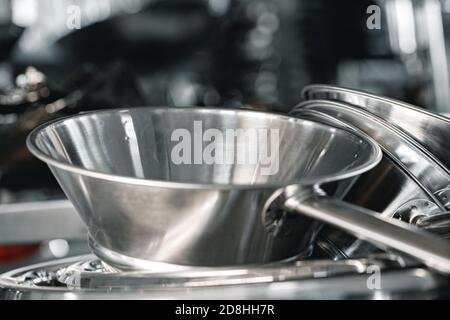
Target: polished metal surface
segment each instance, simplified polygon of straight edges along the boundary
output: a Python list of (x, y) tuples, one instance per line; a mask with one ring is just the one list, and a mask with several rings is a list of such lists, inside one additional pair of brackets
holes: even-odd
[(292, 111), (294, 115), (296, 110), (307, 109), (321, 112), (337, 118), (350, 125), (359, 129), (377, 141), (385, 153), (407, 172), (409, 172), (437, 201), (444, 208), (450, 206), (450, 199), (447, 192), (450, 186), (450, 176), (447, 169), (438, 164), (436, 160), (430, 153), (425, 151), (416, 144), (410, 137), (400, 130), (379, 118), (366, 111), (348, 104), (338, 102), (322, 100), (311, 100), (300, 104)]
[[(179, 299), (326, 299), (358, 298), (371, 299), (407, 297), (423, 297), (434, 298), (439, 297), (439, 291), (448, 287), (448, 280), (414, 265), (408, 266), (402, 265), (401, 261), (397, 262), (395, 257), (380, 256), (336, 262), (329, 260), (317, 260), (297, 262), (287, 265), (280, 264), (269, 267), (241, 268), (193, 268), (189, 271), (166, 273), (130, 272), (114, 272), (92, 256), (80, 256), (34, 265), (10, 271), (0, 276), (0, 299)], [(380, 287), (372, 288), (368, 284), (374, 268), (381, 271)], [(395, 271), (401, 265), (403, 270)]]
[(363, 239), (371, 241), (400, 251), (406, 253), (424, 263), (429, 267), (444, 273), (450, 273), (450, 242), (441, 239), (429, 233), (416, 228), (398, 220), (385, 218), (372, 211), (346, 203), (340, 200), (329, 198), (310, 198), (304, 199), (300, 197), (291, 197), (286, 203), (287, 207), (310, 217), (323, 221), (347, 231)]
[[(345, 201), (380, 213), (383, 217), (394, 217), (409, 223), (415, 223), (414, 219), (418, 216), (424, 217), (439, 214), (443, 209), (435, 197), (429, 192), (424, 187), (413, 175), (400, 164), (398, 159), (391, 158), (384, 151), (383, 158), (375, 168), (359, 176), (349, 185), (344, 197)], [(361, 239), (355, 237), (329, 225), (322, 229), (320, 243), (333, 253), (336, 259), (345, 259), (365, 256), (380, 251), (377, 247)], [(297, 109), (292, 112), (302, 117), (302, 118), (334, 126), (357, 130), (359, 130), (332, 116), (312, 109)]]
[(450, 239), (450, 212), (445, 212), (440, 214), (436, 215), (421, 217), (416, 221), (416, 225), (430, 232), (437, 234), (441, 237), (448, 239)]
[(315, 99), (334, 100), (348, 103), (366, 110), (396, 126), (408, 134), (417, 141), (425, 148), (435, 155), (443, 164), (450, 168), (450, 118), (430, 112), (424, 109), (393, 99), (379, 96), (357, 90), (325, 85), (311, 85), (304, 88), (302, 95), (304, 99), (310, 100)]
[(6, 204), (0, 205), (0, 244), (34, 243), (38, 243), (42, 241), (61, 238), (68, 239), (86, 239), (86, 227), (80, 218), (70, 201), (66, 200), (55, 200), (51, 201), (46, 201), (11, 204)]
[[(381, 150), (372, 140), (356, 133), (305, 120), (279, 115), (245, 110), (142, 108), (137, 109), (94, 112), (56, 121), (38, 128), (29, 135), (28, 144), (31, 151), (49, 164), (66, 193), (80, 211), (88, 226), (91, 238), (100, 246), (132, 258), (183, 265), (226, 265), (244, 263), (260, 263), (288, 257), (287, 255), (274, 257), (276, 240), (276, 233), (271, 239), (256, 218), (271, 209), (281, 199), (284, 208), (337, 226), (357, 235), (365, 234), (368, 239), (407, 253), (430, 267), (442, 272), (450, 272), (450, 243), (411, 227), (405, 223), (384, 221), (368, 210), (334, 202), (337, 209), (344, 206), (348, 209), (341, 222), (339, 216), (344, 210), (330, 210), (327, 198), (317, 197), (321, 184), (353, 177), (376, 166), (381, 159)], [(169, 135), (176, 129), (187, 128), (196, 134), (194, 121), (204, 121), (208, 128), (222, 130), (250, 128), (255, 129), (278, 130), (285, 139), (279, 147), (279, 170), (273, 175), (262, 175), (259, 164), (254, 165), (244, 164), (240, 171), (238, 164), (201, 165), (199, 170), (191, 165), (176, 167), (166, 158), (170, 147)], [(301, 244), (313, 240), (312, 234), (304, 233)], [(153, 159), (141, 155), (150, 148)], [(235, 146), (222, 141), (222, 145), (229, 147)], [(302, 225), (312, 229), (309, 221)], [(263, 233), (258, 239), (253, 236)], [(335, 156), (339, 150), (340, 157)]]
[[(379, 211), (384, 217), (393, 217), (397, 212), (405, 210), (407, 205), (416, 206), (420, 208), (423, 215), (429, 215), (443, 210), (443, 206), (439, 202), (437, 198), (428, 190), (424, 186), (402, 162), (401, 158), (395, 156), (395, 154), (382, 143), (383, 157), (376, 167), (354, 179), (345, 193), (345, 200), (368, 209)], [(294, 108), (291, 112), (292, 115), (300, 116), (301, 118), (330, 125), (336, 127), (348, 128), (348, 130), (361, 131), (361, 130), (334, 116), (312, 108)], [(373, 138), (378, 139), (375, 134)]]
[[(262, 263), (291, 257), (307, 251), (318, 229), (318, 223), (295, 215), (289, 219), (288, 230), (280, 234), (276, 232), (278, 220), (274, 221), (275, 228), (264, 225), (264, 207), (267, 201), (282, 191), (284, 187), (293, 184), (308, 187), (328, 181), (339, 181), (359, 174), (375, 166), (382, 155), (375, 143), (352, 133), (309, 121), (280, 115), (252, 111), (211, 108), (140, 108), (127, 110), (115, 110), (82, 114), (45, 125), (35, 130), (28, 139), (28, 147), (39, 158), (47, 162), (67, 195), (81, 215), (89, 230), (90, 237), (100, 246), (132, 258), (183, 265), (199, 265), (208, 266)], [(172, 131), (182, 128), (192, 131), (194, 121), (203, 121), (204, 129), (213, 128), (222, 131), (229, 129), (278, 129), (280, 135), (279, 158), (279, 172), (273, 175), (261, 175), (257, 165), (205, 165), (173, 164), (169, 157), (174, 142), (170, 140)]]
[[(412, 174), (425, 188), (431, 192), (433, 197), (439, 200), (443, 206), (448, 206), (448, 199), (440, 191), (447, 189), (450, 182), (450, 178), (441, 169), (428, 154), (424, 153), (401, 132), (383, 121), (362, 110), (358, 110), (349, 105), (331, 101), (312, 100), (302, 103), (290, 113), (296, 114), (296, 110), (314, 110), (335, 117), (373, 137), (380, 145), (385, 153), (395, 160), (404, 170)], [(356, 222), (357, 216), (352, 213), (353, 209), (340, 203), (334, 203), (335, 211), (322, 202), (315, 203), (315, 209), (310, 206), (298, 203), (292, 203), (293, 207), (304, 210), (308, 207), (315, 216), (327, 214), (321, 220), (327, 219), (334, 225), (345, 229), (358, 236), (364, 235), (367, 239), (376, 241), (377, 236), (381, 244), (382, 237), (391, 237), (391, 247), (411, 254), (417, 250), (416, 254), (422, 255), (422, 261), (431, 267), (441, 264), (448, 265), (439, 271), (449, 272), (450, 261), (446, 252), (450, 252), (449, 243), (439, 243), (432, 240), (418, 239), (414, 240), (412, 234), (409, 236), (405, 234), (402, 243), (398, 243), (398, 248), (392, 243), (400, 239), (401, 230), (389, 232), (390, 226), (380, 227), (376, 235), (371, 234), (378, 222), (374, 221)], [(340, 214), (352, 214), (351, 223), (339, 218), (336, 214), (340, 207), (344, 207)], [(411, 247), (401, 249), (403, 245), (407, 244), (407, 238), (409, 238)], [(427, 254), (428, 249), (434, 250), (437, 255), (433, 258), (430, 250)], [(421, 242), (420, 246), (415, 246), (412, 242)], [(367, 218), (367, 214), (360, 217)]]
[[(366, 272), (370, 266), (376, 266), (381, 270), (388, 266), (400, 267), (399, 263), (384, 257), (376, 258), (351, 260), (336, 262), (329, 260), (298, 261), (290, 263), (275, 263), (268, 265), (258, 265), (243, 267), (193, 267), (180, 271), (166, 271), (159, 270), (123, 272), (109, 271), (102, 262), (95, 260), (82, 261), (61, 269), (55, 273), (54, 280), (73, 289), (105, 289), (109, 290), (128, 289), (153, 289), (185, 287), (202, 287), (238, 285), (257, 283), (267, 283), (338, 276), (344, 274), (361, 273)], [(16, 278), (20, 284), (27, 285), (39, 285), (37, 277), (33, 278), (28, 272)], [(11, 271), (4, 276), (6, 282), (10, 277)]]

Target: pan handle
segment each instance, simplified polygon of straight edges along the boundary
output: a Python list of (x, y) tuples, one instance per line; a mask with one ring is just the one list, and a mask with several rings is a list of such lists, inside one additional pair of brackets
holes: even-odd
[(347, 203), (337, 199), (324, 196), (309, 196), (305, 197), (294, 195), (285, 200), (284, 204), (287, 209), (333, 225), (366, 240), (389, 247), (409, 255), (415, 258), (429, 267), (442, 273), (450, 273), (450, 242), (398, 220), (383, 217), (378, 213), (356, 206)]

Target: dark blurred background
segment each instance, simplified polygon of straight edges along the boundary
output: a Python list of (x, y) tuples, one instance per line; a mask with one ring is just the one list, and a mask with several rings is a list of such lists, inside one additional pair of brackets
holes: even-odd
[[(307, 1), (290, 0), (0, 0), (0, 204), (63, 198), (62, 194), (46, 167), (28, 153), (24, 143), (26, 136), (32, 128), (51, 119), (93, 109), (148, 105), (249, 107), (286, 112), (299, 101), (302, 87), (311, 83), (327, 83), (356, 88), (405, 100), (436, 112), (450, 112), (447, 25), (450, 21), (450, 1), (428, 0), (342, 1), (324, 0)], [(368, 19), (377, 13), (372, 8), (379, 9), (379, 27), (368, 26)]]

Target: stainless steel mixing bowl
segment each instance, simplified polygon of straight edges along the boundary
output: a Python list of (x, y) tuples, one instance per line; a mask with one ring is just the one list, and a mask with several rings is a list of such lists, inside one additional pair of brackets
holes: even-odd
[[(68, 197), (72, 201), (88, 227), (94, 250), (106, 260), (124, 260), (115, 256), (110, 258), (112, 252), (139, 259), (188, 265), (227, 265), (266, 262), (290, 257), (306, 251), (318, 226), (314, 221), (297, 223), (295, 219), (288, 219), (292, 230), (280, 235), (269, 222), (263, 215), (263, 206), (273, 193), (286, 185), (299, 183), (310, 184), (360, 172), (376, 160), (373, 144), (364, 142), (358, 137), (322, 125), (272, 114), (244, 111), (212, 109), (168, 108), (142, 108), (89, 113), (57, 121), (36, 129), (28, 140), (30, 149), (35, 155), (48, 163)], [(259, 175), (257, 165), (240, 165), (174, 164), (170, 157), (170, 151), (177, 144), (170, 138), (174, 131), (183, 127), (193, 133), (194, 121), (202, 121), (204, 126), (222, 131), (233, 129), (278, 129), (282, 143), (279, 150), (280, 160), (279, 172), (274, 175)], [(322, 166), (322, 159), (330, 159), (341, 172), (337, 172), (330, 165)], [(334, 154), (347, 147), (346, 156), (336, 160)], [(348, 149), (347, 139), (356, 143)], [(132, 265), (140, 265), (135, 260)]]

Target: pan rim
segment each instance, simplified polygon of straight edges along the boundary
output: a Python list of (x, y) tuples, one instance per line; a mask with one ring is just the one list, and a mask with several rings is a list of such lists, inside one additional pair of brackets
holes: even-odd
[[(142, 106), (144, 107), (118, 108), (104, 110), (95, 110), (59, 118), (45, 123), (38, 126), (29, 133), (26, 139), (26, 145), (30, 152), (36, 157), (51, 167), (55, 167), (64, 171), (92, 178), (111, 182), (143, 186), (151, 187), (164, 188), (211, 190), (247, 190), (276, 189), (294, 185), (303, 186), (312, 186), (353, 177), (368, 171), (377, 165), (382, 160), (382, 152), (378, 144), (371, 138), (362, 134), (304, 119), (274, 112), (268, 112), (243, 108), (199, 107), (185, 106), (181, 107), (155, 106)], [(94, 113), (99, 114), (103, 113), (126, 112), (139, 109), (160, 110), (166, 110), (169, 108), (173, 108), (177, 110), (191, 110), (196, 108), (197, 110), (233, 113), (247, 113), (262, 116), (266, 116), (270, 115), (282, 118), (291, 121), (299, 121), (312, 123), (315, 125), (322, 126), (327, 128), (345, 132), (359, 138), (369, 145), (373, 152), (365, 162), (355, 167), (344, 172), (339, 172), (331, 174), (305, 178), (298, 182), (282, 182), (247, 184), (227, 184), (205, 183), (181, 182), (153, 179), (149, 179), (127, 176), (88, 169), (55, 159), (43, 152), (36, 144), (36, 137), (44, 128), (61, 123), (69, 119), (74, 119), (83, 117)]]
[[(327, 92), (325, 93), (333, 92), (349, 94), (360, 97), (362, 97), (394, 105), (427, 115), (437, 120), (445, 122), (450, 124), (450, 118), (449, 118), (438, 113), (433, 113), (428, 110), (403, 101), (388, 97), (374, 94), (369, 92), (354, 89), (350, 88), (337, 86), (326, 84), (322, 84), (311, 84), (304, 87), (301, 91), (301, 96), (303, 100), (310, 100), (307, 95), (310, 93), (314, 93)], [(348, 103), (348, 102), (340, 100), (331, 100), (334, 101)], [(324, 100), (322, 99), (313, 99), (316, 100)]]

